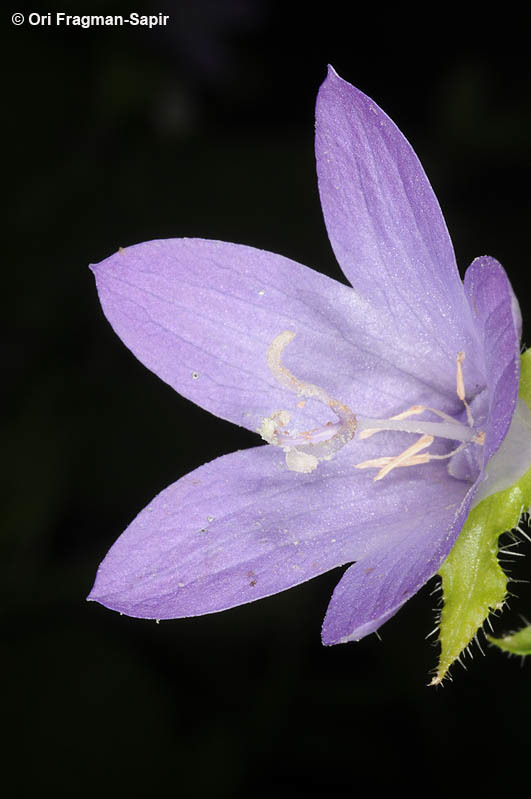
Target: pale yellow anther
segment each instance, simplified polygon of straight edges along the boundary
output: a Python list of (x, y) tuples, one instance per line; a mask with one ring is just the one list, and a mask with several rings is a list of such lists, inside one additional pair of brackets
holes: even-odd
[(462, 368), (462, 364), (465, 358), (465, 354), (463, 350), (457, 354), (457, 392), (458, 398), (462, 401), (464, 401), (466, 396), (463, 375)]
[(414, 456), (422, 450), (430, 446), (434, 442), (434, 437), (429, 435), (422, 435), (416, 442), (394, 458), (392, 462), (383, 467), (378, 473), (374, 479), (376, 481), (383, 479), (390, 471), (397, 467), (402, 463), (408, 461), (410, 457)]
[(417, 415), (423, 412), (426, 408), (422, 405), (414, 405), (402, 412), (390, 418), (397, 419), (404, 419), (410, 417), (408, 416)]
[[(390, 471), (401, 466), (415, 465), (418, 463), (427, 463), (431, 457), (427, 453), (423, 456), (417, 456), (420, 451), (430, 446), (434, 442), (434, 437), (429, 435), (423, 435), (412, 445), (398, 455), (390, 458), (376, 459), (372, 461), (366, 461), (356, 465), (356, 468), (382, 467), (374, 478), (374, 481), (378, 481), (384, 478)], [(420, 457), (422, 460), (412, 460), (416, 457)]]
[[(396, 456), (386, 457), (382, 457), (365, 461), (355, 465), (356, 469), (376, 468), (380, 469), (396, 460)], [(412, 456), (405, 460), (395, 464), (394, 468), (425, 464), (429, 462), (433, 456), (428, 453), (423, 453), (423, 454)]]
[(467, 421), (470, 427), (473, 427), (474, 422), (472, 414), (466, 399), (466, 394), (463, 377), (462, 364), (465, 359), (465, 351), (460, 351), (457, 356), (457, 376), (456, 374), (457, 392), (458, 398), (462, 401), (465, 407), (467, 416)]

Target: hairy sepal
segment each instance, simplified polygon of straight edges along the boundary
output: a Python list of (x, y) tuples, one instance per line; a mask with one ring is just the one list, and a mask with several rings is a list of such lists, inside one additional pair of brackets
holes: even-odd
[(488, 641), (507, 653), (517, 655), (526, 656), (531, 654), (531, 624), (515, 632), (499, 638), (487, 636)]
[[(498, 562), (499, 536), (517, 526), (523, 512), (528, 511), (531, 505), (531, 467), (516, 483), (504, 490), (485, 498), (470, 512), (465, 524), (449, 555), (438, 572), (442, 580), (443, 605), (440, 617), (439, 639), (441, 649), (439, 663), (431, 685), (439, 684), (447, 674), (451, 665), (469, 645), (491, 612), (501, 610), (506, 599), (508, 579)], [(531, 348), (523, 354), (521, 360), (521, 374), (519, 396), (531, 410)]]

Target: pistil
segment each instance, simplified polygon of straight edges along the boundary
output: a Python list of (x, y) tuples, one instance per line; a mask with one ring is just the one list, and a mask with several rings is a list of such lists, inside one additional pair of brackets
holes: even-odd
[[(443, 411), (421, 405), (414, 405), (389, 419), (379, 419), (357, 416), (349, 407), (332, 397), (321, 387), (301, 380), (291, 373), (282, 363), (282, 355), (285, 348), (295, 337), (295, 332), (285, 331), (274, 338), (268, 349), (267, 360), (270, 370), (280, 384), (301, 397), (317, 399), (330, 408), (339, 420), (308, 431), (291, 433), (287, 428), (291, 415), (283, 409), (264, 419), (258, 431), (268, 443), (282, 448), (286, 454), (286, 463), (290, 470), (307, 473), (313, 471), (321, 460), (329, 460), (357, 434), (360, 439), (366, 439), (382, 431), (393, 431), (420, 435), (419, 439), (396, 456), (378, 458), (356, 463), (356, 468), (379, 468), (375, 480), (380, 480), (395, 468), (422, 464), (433, 460), (450, 458), (467, 444), (472, 443), (479, 445), (484, 443), (485, 433), (473, 430), (474, 421), (466, 397), (462, 369), (465, 352), (458, 353), (456, 382), (457, 396), (463, 403), (466, 410), (468, 425), (462, 424)], [(457, 448), (444, 455), (434, 455), (420, 452), (433, 444), (435, 437), (460, 442)], [(443, 420), (439, 422), (412, 419), (426, 412), (431, 413)], [(303, 408), (304, 401), (297, 404)]]
[(361, 437), (366, 429), (373, 431), (388, 430), (425, 435), (468, 443), (475, 440), (476, 434), (472, 428), (457, 422), (440, 422), (418, 421), (406, 422), (402, 420), (393, 418), (387, 419), (374, 419), (357, 416), (358, 429)]

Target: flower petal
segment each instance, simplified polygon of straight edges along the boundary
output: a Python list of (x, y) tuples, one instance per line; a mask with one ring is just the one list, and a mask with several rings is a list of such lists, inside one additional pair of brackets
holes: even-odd
[[(162, 492), (143, 510), (113, 546), (100, 566), (90, 599), (132, 616), (161, 619), (197, 615), (221, 610), (282, 591), (330, 569), (384, 548), (392, 551), (395, 541), (401, 541), (411, 528), (429, 528), (431, 515), (437, 515), (445, 504), (457, 508), (468, 485), (458, 481), (444, 479), (444, 467), (428, 465), (420, 469), (405, 469), (386, 484), (372, 482), (372, 475), (354, 469), (347, 453), (323, 464), (313, 474), (298, 474), (287, 471), (281, 450), (266, 446), (225, 455), (193, 471)], [(369, 456), (377, 445), (371, 440), (366, 443)]]
[[(321, 202), (329, 237), (340, 266), (356, 291), (371, 302), (394, 327), (398, 338), (407, 330), (407, 335), (416, 337), (420, 349), (427, 341), (437, 362), (454, 362), (459, 348), (472, 352), (476, 345), (472, 324), (455, 261), (453, 249), (439, 205), (422, 167), (409, 143), (388, 116), (368, 97), (340, 78), (330, 67), (329, 72), (318, 94), (316, 110), (316, 154)], [(477, 375), (470, 373), (469, 382), (477, 382)]]
[[(349, 288), (282, 256), (240, 245), (196, 239), (179, 239), (148, 242), (123, 249), (93, 268), (103, 310), (120, 338), (146, 366), (186, 397), (207, 410), (254, 431), (274, 411), (284, 409), (295, 415), (300, 430), (329, 421), (330, 411), (311, 398), (301, 409), (298, 396), (283, 388), (269, 370), (266, 353), (274, 338), (287, 329), (298, 334), (282, 358), (297, 377), (325, 388), (327, 392), (363, 415), (390, 415), (415, 402), (454, 412), (457, 402), (455, 391), (455, 354), (448, 369), (433, 356), (433, 341), (419, 342), (416, 333), (396, 335), (397, 320), (376, 310)], [(466, 347), (466, 338), (457, 328), (454, 335), (461, 350)]]
[[(482, 483), (484, 475), (480, 474), (476, 482), (457, 509), (444, 501), (442, 493), (438, 503), (426, 501), (426, 518), (412, 525), (403, 539), (393, 541), (351, 566), (336, 587), (323, 624), (323, 643), (328, 644), (357, 640), (374, 631), (397, 612), (402, 605), (434, 574), (448, 554), (467, 517), (470, 507), (486, 496), (485, 489), (489, 482)], [(507, 277), (501, 265), (494, 258), (482, 257), (472, 263), (465, 276), (465, 289), (475, 320), (477, 332), (483, 346), (482, 370), (486, 373), (489, 407), (486, 425), (485, 464), (501, 444), (510, 424), (516, 406), (519, 379), (521, 320), (518, 305)], [(447, 483), (459, 485), (460, 481), (451, 479), (447, 474)], [(493, 474), (494, 490), (500, 489)], [(444, 492), (452, 489), (445, 484)]]
[(484, 256), (475, 259), (467, 270), (464, 283), (466, 295), (481, 339), (483, 358), (489, 396), (489, 411), (485, 451), (485, 463), (500, 446), (509, 428), (517, 402), (520, 373), (520, 343), (522, 328), (522, 319), (518, 303), (504, 269), (495, 258)]
[(458, 495), (453, 503), (445, 502), (445, 492), (456, 491), (460, 481), (447, 481), (439, 498), (425, 503), (423, 515), (408, 517), (409, 526), (405, 535), (398, 539), (390, 540), (369, 557), (360, 560), (348, 569), (336, 587), (329, 605), (322, 628), (322, 641), (327, 645), (358, 640), (375, 631), (398, 611), (402, 605), (418, 591), (436, 571), (448, 553), (466, 517), (472, 496), (471, 491), (460, 504)]

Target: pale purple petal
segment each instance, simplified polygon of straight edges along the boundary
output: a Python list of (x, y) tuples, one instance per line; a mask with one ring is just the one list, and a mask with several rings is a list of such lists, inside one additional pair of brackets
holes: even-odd
[[(323, 463), (314, 474), (302, 475), (287, 470), (281, 450), (266, 446), (226, 455), (193, 471), (162, 492), (143, 510), (113, 546), (100, 567), (90, 599), (134, 617), (171, 618), (214, 612), (276, 593), (335, 567), (393, 546), (394, 541), (400, 542), (412, 527), (429, 530), (434, 516), (455, 514), (468, 487), (466, 483), (444, 479), (444, 466), (431, 464), (424, 470), (405, 469), (386, 485), (372, 482), (372, 475), (354, 469), (351, 455), (345, 450), (332, 461)], [(367, 457), (373, 457), (380, 447), (375, 438), (364, 445)]]
[[(356, 291), (371, 302), (394, 327), (397, 337), (416, 337), (419, 348), (429, 345), (433, 357), (446, 371), (460, 349), (466, 349), (473, 356), (478, 351), (469, 312), (456, 265), (453, 249), (439, 205), (422, 167), (412, 148), (393, 122), (371, 99), (342, 79), (331, 68), (319, 92), (316, 110), (316, 154), (321, 202), (329, 237), (340, 266)], [(477, 374), (469, 373), (470, 382), (477, 382)]]
[(419, 590), (436, 571), (448, 553), (466, 518), (472, 497), (472, 490), (459, 508), (443, 503), (444, 491), (440, 495), (438, 503), (434, 507), (427, 500), (424, 506), (424, 516), (413, 518), (401, 539), (390, 539), (373, 554), (360, 560), (348, 569), (334, 590), (323, 624), (322, 641), (328, 645), (357, 640), (376, 630), (397, 612), (404, 603)]
[[(394, 614), (438, 569), (447, 556), (465, 521), (476, 490), (484, 478), (481, 472), (473, 487), (467, 494), (458, 510), (443, 503), (436, 511), (431, 502), (426, 499), (427, 518), (418, 525), (412, 524), (406, 536), (385, 542), (377, 551), (350, 567), (336, 587), (323, 624), (323, 642), (329, 644), (357, 640), (374, 631)], [(511, 421), (517, 399), (519, 376), (519, 349), (521, 326), (519, 309), (505, 271), (494, 258), (484, 257), (475, 260), (466, 272), (465, 287), (474, 316), (478, 336), (484, 347), (484, 368), (487, 374), (487, 386), (484, 390), (486, 415), (484, 428), (486, 435), (483, 460), (484, 464), (501, 443)], [(457, 484), (461, 482), (446, 475), (446, 482)]]
[(488, 376), (489, 420), (485, 451), (486, 460), (499, 448), (509, 427), (517, 401), (520, 373), (520, 343), (522, 328), (522, 320), (518, 302), (503, 267), (492, 257), (484, 256), (475, 259), (465, 274), (465, 290), (481, 340), (485, 374)]
[[(268, 368), (266, 354), (271, 341), (284, 330), (294, 330), (297, 335), (284, 354), (285, 363), (300, 379), (318, 384), (362, 415), (392, 415), (413, 402), (431, 405), (437, 400), (442, 410), (455, 410), (455, 351), (449, 362), (438, 360), (430, 342), (419, 340), (416, 333), (396, 335), (399, 319), (372, 307), (349, 288), (281, 256), (244, 246), (197, 239), (177, 239), (150, 242), (123, 249), (93, 268), (103, 311), (122, 340), (146, 366), (186, 397), (215, 414), (255, 431), (274, 410), (283, 409), (296, 413), (300, 429), (327, 421), (330, 413), (314, 400), (309, 400), (303, 410), (296, 406), (299, 398), (282, 388)], [(452, 333), (457, 348), (465, 349), (468, 338), (458, 327)], [(465, 366), (472, 382), (472, 358)]]

